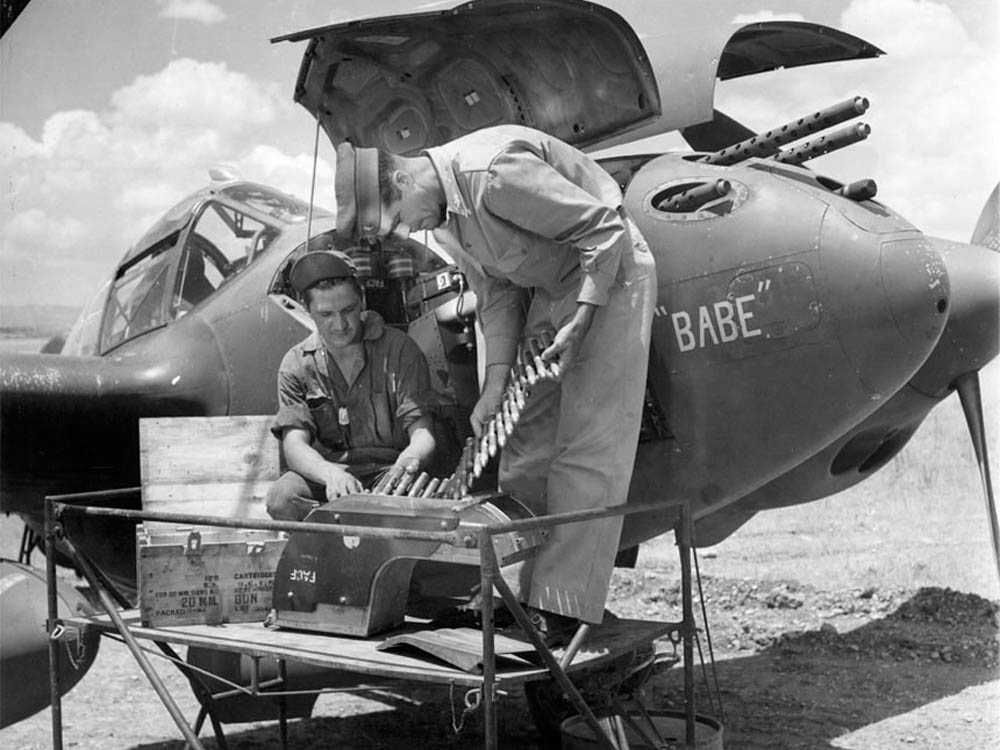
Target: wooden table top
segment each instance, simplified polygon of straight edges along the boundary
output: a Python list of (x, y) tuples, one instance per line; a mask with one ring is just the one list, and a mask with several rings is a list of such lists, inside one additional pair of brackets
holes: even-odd
[[(388, 638), (427, 630), (427, 623), (422, 621), (408, 622), (401, 628), (369, 638), (350, 637), (266, 627), (261, 622), (174, 626), (153, 628), (141, 626), (139, 610), (128, 610), (120, 613), (134, 638), (188, 646), (198, 646), (243, 654), (253, 657), (268, 657), (385, 678), (475, 687), (482, 683), (481, 675), (460, 669), (413, 648), (381, 650), (376, 648)], [(670, 622), (606, 618), (604, 623), (593, 628), (569, 669), (569, 673), (601, 666), (668, 633), (676, 624)], [(548, 673), (529, 644), (523, 648), (513, 639), (497, 634), (495, 638), (497, 682), (508, 686), (545, 678)], [(110, 635), (118, 632), (109, 616), (104, 615), (64, 618), (66, 624), (80, 627), (93, 626)], [(481, 639), (465, 637), (465, 642), (470, 645), (478, 640), (481, 655)], [(563, 650), (557, 648), (554, 653), (558, 660)]]

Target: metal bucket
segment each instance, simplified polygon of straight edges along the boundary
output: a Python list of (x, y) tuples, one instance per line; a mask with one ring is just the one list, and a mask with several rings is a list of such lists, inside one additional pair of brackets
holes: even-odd
[[(651, 744), (651, 740), (661, 738), (668, 748), (685, 748), (686, 728), (685, 713), (678, 711), (653, 710), (646, 712), (655, 727), (655, 732), (641, 712), (629, 711), (628, 716), (623, 722), (630, 750), (654, 750), (660, 745)], [(600, 747), (593, 731), (581, 716), (573, 716), (561, 723), (561, 750), (589, 750)], [(699, 750), (723, 750), (723, 728), (719, 722), (709, 716), (695, 715), (695, 742), (693, 746)]]

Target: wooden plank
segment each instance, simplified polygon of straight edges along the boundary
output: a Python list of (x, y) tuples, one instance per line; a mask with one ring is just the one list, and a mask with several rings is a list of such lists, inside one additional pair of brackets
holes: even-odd
[(286, 542), (278, 533), (265, 531), (227, 530), (164, 534), (137, 533), (137, 582), (143, 623), (154, 627), (189, 624), (219, 624), (227, 622), (262, 622), (271, 608), (274, 573)]
[[(270, 485), (279, 475), (278, 442), (270, 432), (272, 417), (262, 416), (158, 418), (140, 420), (140, 453), (143, 509), (156, 511), (210, 515), (231, 518), (267, 519), (265, 500)], [(149, 522), (146, 529), (161, 531), (174, 528), (172, 524)]]
[(271, 416), (235, 416), (229, 417), (157, 418), (140, 420), (140, 456), (143, 487), (149, 484), (191, 484), (278, 479), (278, 442), (270, 432)]
[(143, 487), (143, 508), (147, 510), (238, 518), (269, 519), (265, 505), (266, 496), (273, 480), (268, 479), (239, 483), (233, 482), (221, 483), (148, 485)]
[[(139, 613), (133, 610), (122, 613), (131, 633), (138, 638), (190, 646), (195, 645), (254, 656), (272, 657), (365, 675), (409, 681), (473, 687), (482, 684), (481, 677), (435, 661), (395, 651), (379, 652), (375, 647), (398, 630), (368, 639), (265, 628), (258, 623), (236, 623), (220, 626), (198, 625), (157, 628), (139, 627)], [(670, 631), (677, 624), (657, 621), (612, 619), (595, 628), (567, 672), (572, 673), (603, 665), (635, 648), (648, 644)], [(522, 666), (502, 665), (498, 662), (497, 678), (500, 685), (505, 687), (545, 678), (549, 672), (543, 668), (526, 668)], [(116, 632), (107, 615), (66, 618), (65, 623), (80, 626), (95, 625), (105, 632)], [(558, 660), (561, 649), (554, 651)]]

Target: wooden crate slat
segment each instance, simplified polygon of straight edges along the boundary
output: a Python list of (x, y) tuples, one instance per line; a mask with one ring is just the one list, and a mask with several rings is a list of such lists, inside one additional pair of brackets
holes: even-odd
[[(278, 476), (278, 442), (270, 433), (271, 416), (161, 418), (140, 420), (140, 450), (143, 510), (238, 519), (267, 519), (265, 500), (271, 484)], [(146, 522), (140, 528), (137, 561), (140, 606), (146, 622), (157, 624), (262, 620), (269, 609), (273, 575), (284, 544), (283, 534), (248, 530), (220, 531), (217, 526), (186, 527), (175, 522)], [(193, 527), (204, 542), (196, 552), (184, 548)], [(253, 554), (247, 543), (255, 539)]]
[(266, 531), (224, 531), (200, 530), (178, 533), (151, 533), (148, 526), (137, 534), (137, 580), (142, 621), (145, 625), (158, 626), (201, 623), (216, 624), (227, 622), (262, 622), (270, 610), (275, 570), (286, 542), (279, 533)]
[(258, 481), (190, 484), (170, 484), (148, 485), (143, 488), (143, 510), (218, 516), (234, 518), (268, 519), (264, 503), (272, 480), (256, 480)]
[(235, 416), (144, 419), (140, 420), (140, 447), (142, 485), (215, 482), (237, 482), (248, 478), (273, 480), (278, 477), (278, 442), (270, 432), (271, 416)]

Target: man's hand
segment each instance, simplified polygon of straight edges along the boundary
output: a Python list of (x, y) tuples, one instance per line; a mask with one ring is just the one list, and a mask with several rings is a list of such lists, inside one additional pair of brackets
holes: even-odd
[(545, 362), (557, 361), (560, 378), (570, 368), (577, 357), (581, 346), (590, 327), (597, 308), (591, 304), (581, 302), (569, 322), (557, 331), (552, 344), (541, 353), (541, 359)]
[(487, 423), (500, 407), (503, 399), (507, 373), (509, 367), (495, 364), (488, 367), (481, 395), (470, 416), (470, 421), (475, 437), (480, 440)]
[(342, 467), (335, 464), (330, 464), (328, 468), (325, 482), (327, 502), (329, 502), (340, 497), (351, 494), (359, 494), (364, 491), (361, 482)]
[(374, 494), (400, 494), (411, 485), (420, 469), (420, 459), (403, 453), (397, 459), (392, 466), (388, 468), (382, 476), (371, 489)]
[(420, 470), (421, 460), (402, 452), (387, 473), (386, 481), (383, 486), (383, 491), (388, 492), (394, 490), (391, 494), (397, 494), (403, 489), (410, 486)]
[(402, 473), (415, 474), (419, 471), (421, 463), (418, 458), (401, 453), (394, 463), (392, 468), (392, 472), (401, 475)]

